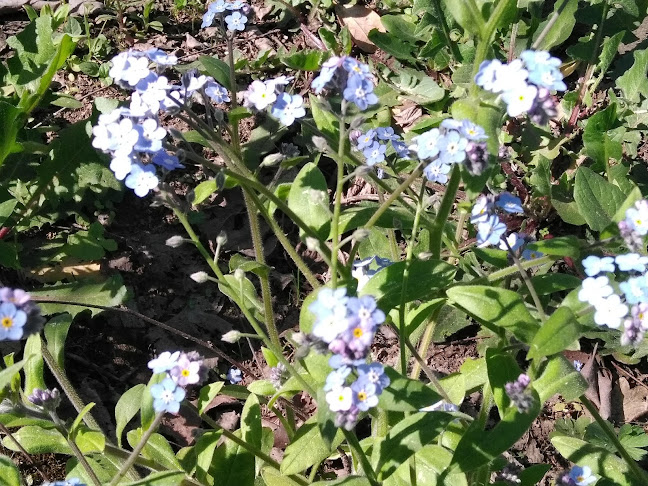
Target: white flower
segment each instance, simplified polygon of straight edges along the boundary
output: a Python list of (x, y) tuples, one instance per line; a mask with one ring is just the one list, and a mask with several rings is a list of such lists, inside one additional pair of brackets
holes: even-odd
[(121, 181), (130, 173), (133, 165), (137, 159), (131, 154), (124, 154), (116, 153), (111, 160), (110, 167), (111, 171), (113, 171), (116, 179)]
[(614, 258), (610, 257), (605, 257), (601, 258), (594, 255), (590, 255), (582, 261), (583, 266), (586, 274), (590, 277), (594, 277), (600, 273), (613, 272), (615, 271), (614, 262)]
[(180, 350), (173, 353), (165, 351), (156, 358), (148, 362), (148, 367), (155, 373), (160, 373), (171, 370), (176, 364), (178, 360), (180, 355)]
[(620, 271), (630, 271), (645, 272), (648, 261), (648, 257), (640, 255), (636, 253), (629, 253), (627, 254), (623, 254), (615, 257), (615, 261)]
[(263, 110), (276, 101), (277, 97), (275, 90), (275, 83), (256, 81), (255, 79), (249, 87), (246, 93), (246, 99), (248, 104), (255, 107), (259, 111)]
[(506, 243), (503, 237), (500, 242), (499, 246), (500, 250), (509, 251), (509, 246), (514, 253), (522, 247), (525, 243), (525, 239), (515, 232), (514, 232), (506, 237)]
[(532, 107), (536, 99), (538, 90), (535, 86), (525, 84), (514, 88), (512, 90), (503, 92), (502, 98), (507, 105), (507, 112), (510, 117), (515, 117), (529, 111)]
[(352, 404), (352, 391), (350, 387), (337, 387), (332, 390), (326, 394), (326, 400), (332, 412), (346, 411), (350, 409)]
[(581, 289), (578, 294), (578, 300), (592, 304), (596, 304), (596, 302), (609, 296), (613, 293), (613, 289), (609, 284), (609, 279), (605, 276), (599, 277), (589, 277), (583, 280)]
[(619, 296), (615, 294), (599, 301), (594, 304), (596, 311), (594, 317), (596, 324), (605, 326), (616, 329), (621, 325), (622, 320), (628, 313), (628, 308), (626, 304), (622, 302)]

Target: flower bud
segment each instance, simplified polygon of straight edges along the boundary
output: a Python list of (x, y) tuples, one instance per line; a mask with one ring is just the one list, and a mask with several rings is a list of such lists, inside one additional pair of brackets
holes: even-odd
[(245, 277), (245, 273), (242, 269), (238, 268), (234, 271), (234, 278), (239, 281), (242, 281)]
[(284, 155), (280, 153), (274, 153), (276, 154), (271, 154), (265, 157), (262, 162), (260, 166), (267, 167), (271, 167), (276, 165), (283, 161), (285, 159), (285, 155)]
[(227, 234), (225, 231), (221, 231), (217, 237), (216, 240), (216, 244), (219, 246), (224, 246), (227, 242), (228, 241)]
[(166, 245), (173, 248), (177, 248), (181, 246), (185, 241), (183, 237), (179, 235), (176, 235), (171, 237), (166, 240)]
[(32, 394), (28, 396), (28, 400), (35, 405), (51, 410), (55, 410), (61, 402), (60, 392), (55, 388), (51, 390), (46, 389), (46, 390), (35, 388), (32, 392)]
[(190, 275), (191, 279), (198, 283), (204, 283), (208, 281), (209, 277), (207, 273), (203, 271), (199, 271)]
[(236, 343), (241, 338), (241, 334), (239, 331), (233, 330), (222, 335), (221, 340), (228, 343)]

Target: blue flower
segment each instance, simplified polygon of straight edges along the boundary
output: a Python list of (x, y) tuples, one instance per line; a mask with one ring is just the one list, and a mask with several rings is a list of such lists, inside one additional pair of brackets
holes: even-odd
[(527, 248), (522, 253), (521, 258), (528, 261), (536, 259), (541, 257), (545, 254), (536, 250), (532, 250)]
[(529, 84), (522, 84), (514, 89), (508, 90), (502, 93), (502, 100), (507, 104), (507, 112), (510, 117), (515, 117), (531, 110), (535, 102), (538, 95), (538, 89), (536, 86)]
[(168, 371), (175, 367), (178, 360), (180, 356), (180, 351), (173, 352), (165, 351), (156, 358), (148, 362), (148, 367), (155, 373), (160, 373)]
[(231, 367), (228, 371), (226, 375), (227, 380), (231, 383), (233, 384), (237, 384), (241, 382), (242, 380), (242, 374), (241, 370), (235, 367)]
[(644, 276), (630, 278), (626, 281), (620, 283), (619, 286), (620, 290), (624, 293), (626, 300), (629, 304), (638, 304), (642, 302), (648, 301), (648, 283)]
[(20, 310), (12, 303), (5, 302), (0, 305), (0, 341), (9, 340), (15, 341), (21, 339), (24, 333), (24, 327), (27, 321), (27, 314), (22, 310)]
[(387, 146), (376, 141), (372, 145), (364, 149), (363, 153), (366, 158), (366, 164), (371, 167), (376, 164), (385, 160), (385, 153)]
[(373, 92), (373, 85), (369, 80), (358, 74), (349, 75), (346, 86), (343, 92), (343, 96), (345, 100), (355, 103), (360, 110), (365, 110), (370, 105), (375, 105), (378, 101), (378, 97)]
[(641, 236), (648, 234), (648, 201), (644, 200), (641, 200), (636, 203), (634, 207), (629, 208), (626, 212), (625, 221), (631, 229)]
[(208, 80), (204, 87), (206, 96), (207, 94), (214, 103), (220, 103), (229, 102), (230, 98), (226, 89), (222, 86), (216, 82), (212, 80)]
[(359, 378), (364, 378), (376, 386), (376, 393), (380, 394), (384, 388), (390, 385), (390, 378), (385, 374), (383, 365), (379, 363), (372, 363), (370, 364), (363, 364), (357, 367), (357, 370)]
[(498, 92), (497, 90), (498, 70), (502, 68), (502, 63), (498, 60), (488, 60), (481, 63), (477, 74), (475, 77), (475, 83), (479, 86), (488, 91), (494, 92)]
[(284, 92), (279, 95), (272, 109), (272, 115), (277, 118), (278, 118), (281, 123), (286, 126), (290, 126), (297, 118), (301, 118), (305, 116), (305, 110), (303, 106), (303, 98), (299, 95), (290, 95)]
[(443, 137), (438, 128), (434, 128), (414, 138), (415, 148), (419, 159), (423, 160), (432, 158), (438, 155), (440, 151), (439, 147), (443, 140)]
[(165, 66), (174, 65), (177, 63), (177, 57), (166, 53), (160, 49), (155, 47), (144, 51), (144, 54), (153, 62), (161, 66)]
[(356, 320), (369, 328), (373, 328), (385, 322), (385, 313), (377, 307), (377, 303), (374, 297), (368, 295), (357, 298), (350, 298), (347, 304), (348, 311), (350, 320)]
[(459, 128), (458, 129), (461, 135), (467, 139), (471, 141), (482, 141), (488, 138), (484, 130), (481, 126), (477, 125), (469, 120), (462, 120)]
[(132, 165), (130, 174), (126, 177), (125, 184), (128, 188), (133, 189), (135, 193), (138, 197), (145, 197), (149, 191), (157, 187), (159, 183), (159, 179), (155, 174), (155, 167), (152, 165), (147, 165), (145, 166), (139, 163), (136, 163)]
[(366, 133), (362, 134), (358, 137), (356, 141), (356, 145), (359, 150), (363, 150), (366, 148), (371, 146), (374, 142), (376, 138), (376, 130), (370, 128)]
[(353, 403), (360, 411), (366, 411), (370, 408), (375, 407), (378, 403), (378, 396), (376, 390), (376, 385), (372, 383), (365, 377), (359, 377), (351, 386)]
[(377, 135), (380, 140), (385, 140), (396, 141), (400, 139), (400, 136), (396, 135), (392, 127), (377, 127), (376, 130)]
[(176, 384), (171, 378), (165, 378), (161, 383), (153, 385), (151, 388), (151, 394), (154, 399), (153, 407), (156, 412), (167, 412), (177, 414), (179, 410), (181, 402), (184, 400), (186, 393), (184, 389)]
[(42, 486), (86, 486), (86, 484), (80, 482), (82, 481), (78, 478), (74, 477), (75, 478), (69, 478), (65, 480), (50, 482), (46, 482), (41, 485)]
[(311, 82), (311, 87), (317, 95), (321, 93), (328, 83), (332, 81), (342, 61), (343, 62), (341, 57), (333, 56), (325, 62), (322, 65), (319, 75)]
[(524, 211), (521, 201), (518, 197), (514, 196), (508, 192), (503, 192), (496, 198), (495, 205), (503, 210), (508, 213), (523, 213)]
[(447, 164), (442, 162), (441, 159), (438, 159), (433, 161), (428, 165), (424, 168), (424, 175), (428, 180), (442, 184), (446, 184), (448, 180), (447, 174), (450, 172), (451, 166)]
[(459, 133), (455, 131), (450, 131), (438, 142), (440, 153), (439, 160), (444, 163), (449, 164), (459, 163), (465, 160), (466, 154), (466, 148), (468, 141), (466, 138), (461, 137)]
[(248, 18), (237, 11), (225, 17), (225, 21), (227, 25), (228, 30), (233, 31), (243, 31)]
[(497, 215), (493, 214), (488, 217), (485, 221), (477, 223), (478, 228), (477, 239), (478, 247), (483, 247), (498, 244), (502, 236), (506, 231), (506, 225), (502, 223)]
[(324, 388), (325, 391), (329, 391), (343, 386), (346, 382), (347, 377), (348, 377), (352, 370), (350, 367), (343, 365), (330, 373), (327, 377), (326, 382)]
[(494, 198), (484, 195), (480, 195), (476, 201), (471, 211), (471, 215), (470, 222), (473, 224), (484, 222), (493, 214), (495, 206)]
[(152, 157), (152, 162), (157, 165), (162, 167), (167, 170), (172, 170), (186, 167), (180, 163), (179, 158), (164, 151), (160, 151), (155, 153)]
[(407, 146), (404, 142), (397, 140), (391, 140), (392, 146), (393, 147), (397, 157), (401, 159), (409, 159), (410, 155), (410, 152)]
[(349, 74), (349, 76), (358, 76), (363, 79), (370, 81), (372, 77), (369, 70), (369, 66), (366, 64), (358, 62), (356, 59), (346, 56), (342, 62), (342, 66)]
[(595, 475), (592, 474), (590, 467), (586, 466), (581, 467), (581, 466), (576, 465), (571, 468), (569, 474), (569, 478), (575, 482), (576, 486), (587, 486), (596, 482), (597, 479)]

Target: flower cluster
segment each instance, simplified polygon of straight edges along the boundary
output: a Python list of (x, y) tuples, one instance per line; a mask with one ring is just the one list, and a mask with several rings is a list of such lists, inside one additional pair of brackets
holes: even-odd
[[(624, 330), (621, 339), (623, 345), (631, 344), (636, 346), (643, 338), (648, 328), (648, 257), (635, 253), (628, 253), (612, 257), (599, 257), (592, 254), (582, 261), (587, 278), (583, 280), (582, 287), (578, 295), (579, 300), (593, 305), (595, 309), (594, 319), (596, 324), (618, 329), (623, 321)], [(631, 275), (625, 280), (620, 282), (618, 286), (622, 295), (617, 294), (610, 283), (608, 275), (617, 271)]]
[(232, 31), (243, 31), (248, 20), (247, 16), (251, 10), (249, 5), (241, 0), (235, 0), (231, 1), (223, 0), (216, 0), (208, 5), (207, 10), (202, 18), (201, 28), (209, 27), (213, 24), (215, 19), (219, 20), (221, 27), (224, 20), (227, 26), (227, 30)]
[(545, 51), (536, 51), (526, 50), (521, 53), (520, 58), (505, 65), (498, 60), (483, 61), (475, 78), (475, 83), (486, 90), (500, 95), (502, 100), (506, 103), (509, 116), (515, 117), (527, 112), (532, 121), (539, 124), (546, 124), (548, 120), (557, 115), (556, 104), (551, 95), (551, 91), (563, 91), (567, 89), (560, 69), (561, 61)]
[(166, 376), (162, 382), (151, 387), (151, 394), (154, 399), (153, 407), (156, 412), (178, 413), (181, 403), (184, 399), (186, 394), (185, 387), (200, 382), (204, 377), (203, 363), (201, 357), (195, 352), (186, 353), (178, 351), (172, 353), (167, 351), (162, 353), (155, 359), (149, 361), (148, 366), (154, 374), (166, 372)]
[(118, 108), (107, 114), (100, 114), (97, 125), (93, 127), (93, 147), (111, 155), (110, 168), (118, 180), (125, 180), (125, 185), (134, 191), (137, 196), (144, 197), (159, 184), (156, 166), (166, 172), (183, 167), (178, 157), (167, 152), (164, 148), (167, 131), (161, 124), (158, 114), (160, 110), (170, 113), (178, 112), (183, 105), (188, 105), (194, 94), (200, 94), (206, 104), (207, 97), (217, 104), (230, 101), (227, 91), (210, 77), (197, 75), (190, 71), (183, 76), (181, 85), (172, 85), (167, 78), (148, 68), (151, 61), (159, 67), (174, 65), (177, 61), (175, 56), (168, 55), (156, 48), (141, 52), (133, 50), (123, 52), (112, 59), (112, 66), (109, 73), (116, 83), (125, 88), (133, 90), (129, 106)]
[(43, 408), (47, 410), (55, 410), (58, 406), (60, 404), (61, 398), (59, 390), (55, 388), (51, 390), (47, 389), (43, 390), (36, 387), (28, 397), (27, 397), (29, 401), (35, 405)]
[(520, 374), (517, 380), (505, 384), (505, 390), (507, 395), (511, 401), (518, 409), (521, 413), (525, 413), (532, 407), (534, 398), (527, 390), (530, 383), (530, 378), (525, 374)]
[(377, 306), (375, 299), (371, 296), (365, 296), (358, 298), (348, 297), (344, 288), (334, 289), (324, 288), (319, 291), (316, 301), (308, 308), (317, 317), (313, 329), (313, 337), (328, 345), (328, 349), (334, 353), (328, 363), (335, 369), (329, 374), (325, 385), (326, 397), (330, 410), (337, 413), (336, 426), (342, 426), (349, 430), (354, 427), (359, 414), (377, 405), (379, 396), (390, 381), (384, 372), (383, 366), (378, 363), (366, 364), (366, 359), (377, 327), (385, 321), (385, 315)]
[(453, 164), (464, 163), (470, 172), (474, 174), (481, 174), (487, 165), (488, 155), (485, 142), (487, 137), (483, 128), (467, 120), (458, 121), (453, 119), (445, 119), (438, 128), (434, 128), (412, 139), (413, 143), (409, 148), (417, 153), (418, 159), (431, 162), (424, 168), (424, 174), (428, 180), (444, 184), (448, 181), (448, 174)]
[(28, 335), (39, 332), (45, 322), (40, 312), (40, 309), (31, 299), (30, 295), (22, 289), (12, 289), (4, 286), (0, 290), (0, 341), (10, 340), (11, 341), (17, 341)]
[(596, 475), (593, 475), (590, 466), (582, 466), (574, 465), (568, 473), (564, 474), (560, 479), (558, 484), (565, 486), (589, 486), (597, 481)]
[[(385, 268), (393, 263), (392, 261), (386, 258), (382, 258), (377, 256), (373, 256), (360, 260), (356, 260), (352, 265), (352, 275), (358, 282), (357, 288), (359, 292), (374, 274)], [(375, 262), (374, 269), (369, 267)]]
[(353, 103), (361, 110), (366, 110), (369, 106), (378, 103), (378, 96), (373, 92), (374, 88), (374, 78), (369, 70), (369, 66), (354, 59), (348, 56), (334, 56), (323, 63), (319, 76), (316, 77), (310, 85), (316, 94), (321, 94), (325, 88), (341, 92), (345, 100)]
[(304, 117), (306, 113), (303, 104), (303, 97), (300, 95), (291, 95), (283, 91), (284, 87), (294, 78), (284, 76), (280, 76), (276, 78), (264, 81), (254, 80), (243, 94), (244, 98), (244, 106), (261, 111), (265, 110), (272, 105), (271, 110), (272, 115), (280, 121), (283, 125), (288, 126), (292, 125), (296, 119)]
[(242, 380), (242, 372), (239, 368), (235, 367), (231, 367), (228, 371), (226, 375), (226, 379), (232, 384), (237, 384), (241, 382)]
[(476, 201), (472, 209), (470, 221), (472, 224), (477, 226), (477, 243), (480, 248), (494, 245), (498, 245), (507, 228), (505, 224), (501, 221), (497, 211), (498, 209), (507, 213), (523, 213), (524, 211), (520, 199), (508, 192), (504, 192), (497, 196), (489, 195), (481, 195)]
[(366, 160), (366, 164), (370, 167), (384, 161), (389, 143), (391, 143), (393, 149), (398, 159), (409, 159), (409, 150), (399, 135), (395, 134), (394, 129), (390, 127), (379, 127), (374, 129), (370, 129), (366, 132), (356, 132), (352, 138), (355, 143), (355, 148), (363, 153)]

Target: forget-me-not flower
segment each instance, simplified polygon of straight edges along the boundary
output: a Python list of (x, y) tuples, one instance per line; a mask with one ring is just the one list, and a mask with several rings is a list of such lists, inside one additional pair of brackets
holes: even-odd
[(156, 174), (155, 167), (152, 165), (147, 165), (145, 166), (139, 163), (136, 163), (132, 165), (130, 174), (126, 177), (125, 182), (126, 187), (134, 190), (135, 194), (139, 197), (143, 197), (147, 195), (149, 191), (157, 187), (159, 183), (159, 180)]
[(301, 118), (305, 116), (305, 110), (303, 106), (303, 99), (301, 95), (290, 95), (284, 92), (279, 95), (272, 109), (272, 115), (277, 118), (278, 118), (281, 123), (286, 126), (290, 126), (297, 118)]
[(581, 467), (581, 466), (576, 465), (571, 468), (569, 474), (569, 478), (574, 482), (576, 486), (588, 486), (596, 482), (597, 480), (596, 476), (592, 474), (590, 467), (586, 466)]
[(585, 272), (589, 277), (593, 277), (601, 273), (615, 272), (614, 257), (600, 257), (593, 255), (591, 255), (581, 261), (584, 267)]
[(233, 31), (243, 31), (248, 18), (244, 15), (237, 11), (236, 11), (231, 14), (225, 17), (225, 21), (227, 25), (228, 30)]
[(363, 150), (363, 154), (366, 158), (366, 162), (368, 166), (372, 166), (385, 160), (385, 154), (387, 146), (376, 141), (372, 145), (367, 147)]
[(156, 412), (166, 412), (176, 414), (178, 413), (180, 406), (186, 395), (185, 390), (170, 378), (166, 377), (161, 383), (153, 385), (151, 388), (151, 394), (154, 399), (153, 407)]
[(428, 180), (442, 184), (446, 184), (448, 180), (448, 174), (451, 170), (451, 166), (447, 164), (442, 162), (440, 159), (436, 159), (429, 164), (424, 168), (423, 172), (425, 176)]
[(15, 341), (21, 339), (23, 336), (24, 332), (23, 328), (27, 322), (27, 313), (19, 309), (13, 303), (5, 302), (0, 305), (0, 341), (9, 340)]

